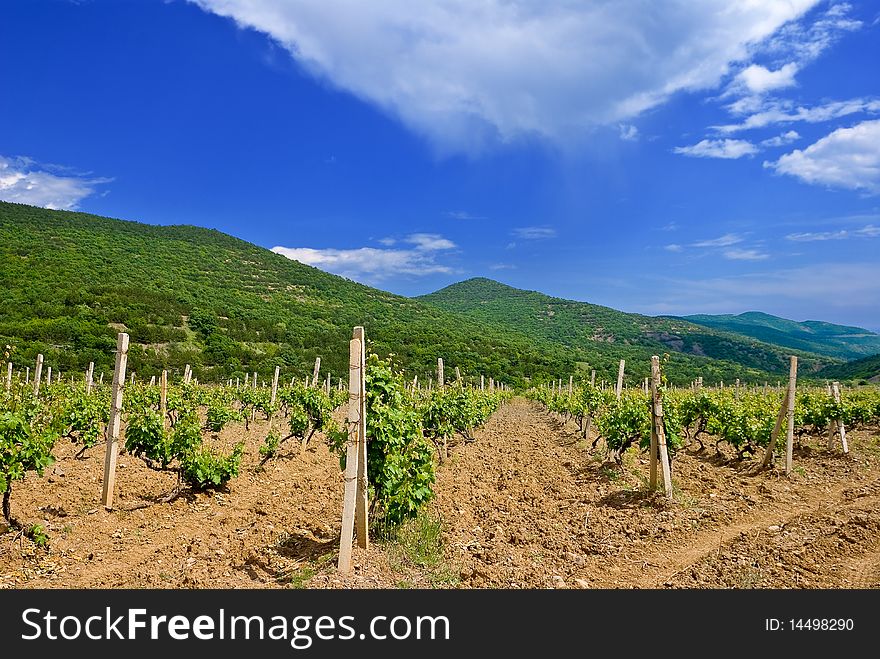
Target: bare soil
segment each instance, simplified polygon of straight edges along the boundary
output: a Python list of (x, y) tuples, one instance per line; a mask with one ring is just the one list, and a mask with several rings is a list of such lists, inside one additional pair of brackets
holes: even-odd
[(177, 483), (174, 472), (155, 472), (127, 454), (119, 455), (115, 509), (107, 512), (100, 504), (104, 446), (91, 448), (84, 459), (75, 459), (77, 445), (59, 444), (56, 463), (41, 477), (31, 474), (15, 485), (12, 497), (13, 516), (24, 524), (44, 524), (50, 540), (47, 549), (0, 525), (0, 588), (448, 588), (880, 588), (880, 433), (874, 430), (849, 431), (850, 455), (827, 450), (824, 438), (807, 438), (795, 449), (794, 470), (787, 478), (778, 468), (758, 472), (756, 460), (736, 460), (730, 446), (710, 444), (700, 453), (694, 444), (679, 452), (673, 463), (674, 501), (647, 491), (647, 457), (630, 450), (622, 465), (604, 462), (602, 450), (592, 455), (574, 425), (519, 397), (508, 403), (475, 435), (476, 441), (451, 444), (449, 460), (439, 466), (435, 498), (424, 517), (440, 526), (441, 549), (434, 556), (416, 557), (405, 541), (373, 541), (369, 550), (355, 550), (353, 573), (342, 578), (335, 570), (340, 532), (343, 482), (337, 458), (318, 437), (302, 455), (298, 443), (285, 444), (281, 455), (260, 467), (258, 449), (269, 428), (266, 421), (226, 430), (215, 441), (220, 448), (246, 441), (242, 472), (223, 492), (183, 494), (167, 502)]

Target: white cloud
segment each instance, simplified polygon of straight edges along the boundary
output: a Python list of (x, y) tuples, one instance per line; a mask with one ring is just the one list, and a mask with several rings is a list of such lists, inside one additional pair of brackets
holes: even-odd
[(729, 260), (746, 260), (751, 261), (768, 259), (769, 255), (758, 250), (754, 249), (741, 249), (736, 248), (724, 250), (723, 257)]
[(683, 247), (681, 245), (677, 244), (668, 244), (663, 248), (667, 251), (675, 253), (681, 252), (683, 251)]
[(768, 147), (777, 147), (786, 145), (800, 139), (800, 135), (794, 130), (790, 130), (785, 133), (761, 141), (761, 146)]
[(489, 266), (491, 270), (495, 271), (504, 270), (512, 270), (517, 268), (517, 266), (513, 264), (503, 263), (496, 263)]
[(810, 24), (795, 22), (787, 23), (770, 39), (761, 48), (767, 55), (778, 55), (795, 58), (803, 64), (814, 60), (843, 37), (847, 33), (860, 29), (863, 25), (861, 21), (849, 18), (848, 14), (853, 7), (848, 3), (843, 2), (834, 4)]
[(859, 229), (850, 231), (845, 229), (836, 231), (810, 232), (791, 233), (786, 236), (787, 240), (798, 242), (824, 241), (831, 240), (842, 240), (852, 238), (872, 238), (880, 236), (880, 227), (869, 224)]
[(761, 65), (753, 64), (742, 70), (735, 78), (733, 84), (755, 94), (763, 94), (769, 91), (793, 86), (796, 84), (795, 76), (799, 68), (795, 62), (789, 62), (777, 70), (772, 71)]
[(416, 233), (407, 237), (404, 242), (415, 245), (415, 248), (420, 251), (431, 251), (452, 249), (456, 247), (455, 243), (445, 238), (438, 234), (422, 233)]
[(776, 124), (797, 122), (820, 123), (858, 113), (874, 114), (880, 112), (880, 100), (856, 98), (844, 101), (836, 101), (817, 106), (809, 107), (803, 106), (792, 109), (791, 104), (784, 101), (772, 100), (763, 105), (763, 109), (750, 115), (740, 123), (712, 126), (715, 130), (728, 134), (745, 130), (757, 129)]
[[(530, 227), (522, 227), (513, 229), (512, 233), (518, 238), (528, 240), (535, 240), (546, 239), (556, 237), (557, 233), (556, 230), (550, 227), (542, 227), (532, 226)], [(509, 247), (516, 246), (512, 242)]]
[(728, 233), (717, 238), (705, 240), (693, 243), (692, 246), (701, 248), (726, 247), (743, 242), (744, 238), (738, 234)]
[(270, 35), (310, 73), (379, 107), (446, 151), (476, 151), (488, 144), (537, 135), (563, 145), (592, 126), (624, 123), (679, 92), (717, 88), (734, 63), (747, 61), (755, 47), (815, 5), (818, 0), (708, 0), (698, 3), (641, 1), (547, 3), (536, 0), (485, 0), (481, 2), (380, 0), (367, 3), (350, 0), (190, 0), (205, 9)]
[(59, 210), (75, 210), (81, 200), (95, 193), (98, 186), (113, 181), (109, 178), (89, 178), (85, 176), (64, 173), (62, 168), (40, 165), (29, 158), (0, 156), (0, 200), (26, 204)]
[(737, 159), (741, 157), (754, 154), (758, 152), (757, 147), (750, 142), (742, 140), (730, 139), (715, 140), (705, 139), (698, 143), (690, 146), (680, 147), (675, 147), (672, 152), (693, 157), (703, 157), (729, 159)]
[(633, 125), (629, 124), (619, 124), (619, 134), (621, 139), (625, 141), (637, 141), (639, 137), (639, 132), (637, 127)]
[(792, 175), (808, 183), (858, 190), (873, 194), (880, 193), (880, 119), (862, 122), (850, 128), (839, 128), (803, 150), (796, 150), (782, 156), (775, 162), (764, 162), (765, 167), (773, 168), (778, 173)]
[(336, 274), (358, 280), (369, 281), (380, 281), (394, 275), (410, 275), (419, 276), (442, 273), (450, 274), (454, 271), (452, 267), (437, 262), (437, 253), (456, 248), (455, 244), (439, 235), (417, 233), (409, 236), (401, 241), (415, 246), (411, 249), (382, 249), (366, 247), (351, 249), (319, 249), (303, 247), (274, 246), (271, 251), (300, 262)]

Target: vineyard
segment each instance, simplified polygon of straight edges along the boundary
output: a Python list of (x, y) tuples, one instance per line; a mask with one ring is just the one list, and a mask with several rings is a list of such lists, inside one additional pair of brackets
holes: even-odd
[[(625, 383), (622, 363), (618, 385), (572, 378), (518, 391), (477, 375), (444, 377), (442, 359), (433, 378), (422, 382), (390, 358), (363, 354), (362, 405), (349, 383), (321, 377), (319, 359), (313, 373), (273, 373), (210, 384), (197, 382), (189, 371), (172, 383), (166, 370), (147, 379), (118, 371), (112, 382), (95, 379), (92, 371), (62, 378), (41, 362), (15, 372), (7, 350), (5, 389), (0, 389), (0, 490), (4, 494), (0, 532), (0, 587), (680, 587), (880, 587), (880, 520), (875, 511), (880, 489), (880, 388), (870, 387), (745, 385), (672, 387), (655, 361), (654, 379)], [(365, 410), (365, 456), (371, 544), (355, 551), (353, 573), (335, 570), (352, 449), (355, 409)]]

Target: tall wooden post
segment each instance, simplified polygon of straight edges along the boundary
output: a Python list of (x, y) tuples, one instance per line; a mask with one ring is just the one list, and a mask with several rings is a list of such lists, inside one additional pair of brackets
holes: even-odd
[(311, 384), (312, 388), (316, 388), (317, 386), (319, 371), (320, 373), (321, 358), (317, 357), (315, 362)]
[[(837, 421), (834, 419), (829, 419), (827, 426), (827, 446), (828, 450), (833, 450), (834, 439), (834, 435), (837, 425)], [(826, 384), (826, 393), (829, 399), (833, 401), (834, 399), (833, 392), (831, 384)]]
[(38, 353), (36, 361), (34, 384), (34, 395), (38, 397), (41, 381), (41, 376), (43, 364), (43, 355)]
[(454, 370), (455, 370), (456, 382), (459, 385), (461, 385), (461, 374), (460, 370), (458, 366), (456, 366)]
[(168, 374), (167, 370), (163, 369), (160, 379), (160, 413), (162, 418), (163, 430), (165, 430), (167, 426), (167, 396)]
[(438, 357), (437, 364), (437, 375), (438, 389), (442, 389), (445, 385), (444, 368), (443, 359)]
[(490, 392), (494, 392), (495, 386), (494, 380), (491, 376), (489, 379), (489, 390)]
[[(485, 390), (485, 380), (484, 375), (481, 374), (480, 379), (480, 390), (483, 391)], [(11, 365), (10, 363), (10, 367), (11, 369)]]
[(127, 353), (129, 345), (129, 334), (119, 332), (118, 337), (115, 367), (111, 393), (111, 406), (109, 418), (106, 428), (107, 438), (104, 471), (102, 501), (106, 509), (110, 510), (113, 506), (115, 475), (121, 415), (123, 404), (123, 390), (127, 360)]
[(272, 385), (270, 406), (274, 406), (275, 404), (277, 395), (278, 383), (280, 372), (280, 366), (276, 366), (275, 368)]
[(13, 370), (13, 364), (11, 360), (10, 360), (7, 365), (6, 388), (6, 392), (10, 391), (11, 387), (12, 378)]
[[(845, 426), (842, 418), (837, 418), (837, 427), (839, 432), (843, 453), (848, 455), (848, 444), (847, 442)], [(840, 391), (840, 387), (838, 382), (834, 382), (832, 386), (833, 395), (835, 403), (839, 404), (841, 400)]]
[(47, 373), (46, 382), (47, 386), (52, 384), (52, 368), (50, 365), (47, 369)]
[(366, 345), (364, 327), (358, 326), (353, 329), (353, 337), (359, 339), (361, 345), (360, 362), (360, 381), (358, 427), (358, 482), (355, 517), (355, 529), (358, 546), (364, 548), (368, 548), (368, 511), (367, 436), (366, 420), (365, 359)]
[(573, 376), (571, 375), (569, 376), (568, 389), (568, 396), (571, 397), (573, 393)]
[[(652, 356), (651, 364), (652, 384), (652, 425), (653, 429), (652, 438), (656, 443), (656, 447), (659, 451), (660, 464), (663, 475), (666, 497), (672, 500), (673, 496), (671, 473), (663, 419), (663, 410), (660, 389), (660, 373), (659, 356)], [(653, 465), (652, 473), (653, 475), (652, 488), (656, 488), (656, 465)], [(656, 454), (652, 448), (652, 460), (656, 461)]]
[(364, 390), (363, 377), (363, 355), (362, 330), (359, 334), (356, 328), (350, 343), (349, 382), (348, 437), (346, 449), (346, 465), (344, 479), (344, 500), (338, 564), (338, 572), (347, 573), (351, 570), (352, 547), (355, 529), (355, 520), (358, 504), (360, 443), (362, 426), (361, 421), (362, 406), (361, 397)]
[(590, 386), (593, 387), (595, 386), (595, 379), (596, 373), (595, 369), (592, 369), (591, 371)]
[(797, 361), (797, 356), (790, 356), (790, 366), (789, 381), (787, 397), (787, 424), (786, 447), (786, 464), (785, 471), (786, 475), (790, 475), (792, 468), (793, 438), (794, 434), (794, 413), (796, 397)]
[(25, 384), (28, 385), (30, 381), (30, 371), (29, 367), (30, 366), (26, 367), (26, 373)]
[(616, 396), (618, 400), (620, 399), (622, 392), (625, 364), (625, 360), (621, 359), (620, 361), (617, 382), (615, 392)]

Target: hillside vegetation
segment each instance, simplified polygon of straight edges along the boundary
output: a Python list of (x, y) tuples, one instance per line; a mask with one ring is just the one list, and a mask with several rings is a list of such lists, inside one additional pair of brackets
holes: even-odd
[[(652, 354), (669, 353), (671, 367), (677, 372), (688, 371), (695, 377), (701, 374), (706, 382), (741, 377), (753, 380), (760, 377), (759, 372), (786, 373), (791, 350), (747, 337), (706, 328), (684, 320), (627, 313), (594, 304), (551, 297), (539, 292), (521, 290), (484, 278), (473, 278), (418, 298), (445, 310), (459, 312), (486, 324), (518, 329), (534, 337), (560, 343), (578, 352), (579, 358), (601, 366), (604, 371), (613, 370), (618, 359), (625, 358), (639, 369)], [(793, 351), (799, 355), (802, 374), (808, 375), (837, 360), (803, 351)]]

